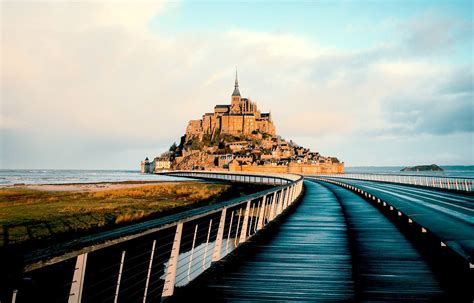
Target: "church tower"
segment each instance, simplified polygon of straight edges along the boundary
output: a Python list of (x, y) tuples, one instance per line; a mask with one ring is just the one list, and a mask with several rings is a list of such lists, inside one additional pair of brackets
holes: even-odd
[(240, 105), (241, 97), (239, 89), (237, 73), (237, 69), (236, 71), (235, 82), (234, 90), (232, 94), (231, 105), (230, 110), (233, 114), (234, 113), (240, 112)]

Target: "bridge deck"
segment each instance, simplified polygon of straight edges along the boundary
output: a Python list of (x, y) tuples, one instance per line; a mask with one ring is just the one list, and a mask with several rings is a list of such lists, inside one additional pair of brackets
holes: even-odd
[(465, 195), (403, 185), (354, 180), (342, 180), (342, 182), (356, 186), (361, 189), (376, 196), (392, 205), (438, 236), (446, 244), (470, 262), (474, 264), (474, 196)]
[(385, 216), (381, 215), (378, 210), (352, 192), (334, 185), (325, 183), (333, 192), (339, 200), (344, 210), (349, 231), (354, 260), (354, 275), (356, 283), (356, 294), (358, 299), (362, 301), (393, 301), (397, 300), (404, 301), (431, 301), (442, 296), (443, 292), (436, 277), (418, 252), (413, 246)]
[(306, 192), (301, 203), (291, 215), (280, 224), (272, 238), (265, 242), (257, 244), (252, 253), (243, 256), (238, 265), (230, 270), (225, 268), (206, 280), (193, 284), (178, 294), (180, 300), (184, 293), (191, 298), (205, 297), (225, 301), (272, 301), (276, 300), (313, 301), (374, 300), (395, 299), (429, 301), (440, 297), (443, 293), (432, 270), (410, 243), (385, 217), (365, 201), (347, 190), (320, 183), (305, 182)]

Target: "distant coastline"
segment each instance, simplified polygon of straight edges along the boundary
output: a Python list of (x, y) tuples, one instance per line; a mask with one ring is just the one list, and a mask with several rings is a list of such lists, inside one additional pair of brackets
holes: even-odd
[[(60, 169), (0, 169), (0, 186), (5, 185), (11, 185), (20, 183), (31, 184), (60, 184), (83, 183), (117, 182), (136, 181), (171, 181), (179, 179), (167, 176), (150, 174), (142, 174), (137, 170), (98, 170)], [(474, 178), (474, 165), (441, 165), (445, 171), (441, 172), (399, 172), (404, 166), (352, 166), (346, 167), (346, 173), (367, 173), (390, 174), (436, 174), (437, 176)]]
[(439, 165), (445, 170), (442, 172), (401, 172), (400, 170), (404, 168), (404, 166), (346, 166), (346, 173), (364, 173), (387, 174), (398, 174), (417, 175), (421, 174), (428, 175), (434, 174), (438, 176), (453, 177), (461, 177), (474, 178), (474, 165)]

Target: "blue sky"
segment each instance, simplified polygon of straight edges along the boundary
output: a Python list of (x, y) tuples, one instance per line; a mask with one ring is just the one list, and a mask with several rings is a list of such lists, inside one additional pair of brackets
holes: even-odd
[(234, 68), (238, 65), (242, 94), (256, 101), (263, 111), (272, 110), (278, 134), (327, 155), (337, 156), (348, 165), (474, 164), (473, 43), (473, 1), (303, 1), (211, 2), (193, 1), (171, 2), (98, 2), (2, 2), (1, 129), (1, 168), (71, 168), (134, 169), (142, 158), (157, 156), (183, 134), (188, 120), (198, 118), (218, 103), (229, 103), (232, 90)]
[[(186, 1), (182, 3), (172, 3), (167, 14), (153, 18), (149, 25), (152, 29), (169, 33), (193, 31), (205, 31), (230, 30), (234, 28), (241, 28), (260, 31), (279, 31), (308, 36), (322, 44), (330, 46), (354, 49), (364, 49), (391, 39), (386, 36), (388, 25), (397, 21), (420, 17), (424, 15), (435, 14), (443, 15), (447, 18), (458, 18), (467, 21), (472, 20), (472, 1), (384, 1), (382, 6), (380, 1), (258, 1)], [(353, 31), (364, 31), (364, 36), (353, 35)], [(393, 30), (390, 34), (398, 35)]]

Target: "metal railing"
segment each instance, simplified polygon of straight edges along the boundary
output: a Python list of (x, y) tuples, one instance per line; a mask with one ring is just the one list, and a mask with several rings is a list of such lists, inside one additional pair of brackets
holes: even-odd
[(96, 244), (70, 258), (23, 273), (22, 285), (13, 286), (9, 291), (10, 297), (2, 300), (8, 302), (46, 301), (51, 302), (102, 302), (106, 301), (121, 302), (137, 301), (151, 302), (172, 296), (176, 287), (184, 286), (208, 269), (212, 263), (220, 260), (254, 235), (296, 201), (303, 189), (303, 177), (295, 175), (271, 175), (222, 173), (210, 172), (182, 171), (168, 173), (173, 176), (224, 180), (275, 185), (275, 187), (247, 196), (181, 213), (174, 221), (163, 219), (166, 223), (135, 236), (108, 241), (107, 245)]
[(394, 183), (437, 188), (460, 191), (472, 192), (474, 189), (474, 179), (470, 178), (448, 177), (433, 176), (413, 175), (403, 175), (381, 174), (339, 174), (335, 175), (329, 174), (316, 175), (322, 177), (342, 179), (348, 179)]

